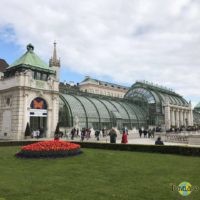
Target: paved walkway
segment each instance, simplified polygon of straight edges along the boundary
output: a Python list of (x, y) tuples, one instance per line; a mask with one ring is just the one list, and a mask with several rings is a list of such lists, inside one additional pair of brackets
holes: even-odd
[[(128, 137), (128, 144), (139, 144), (150, 145), (154, 145), (155, 143), (155, 139), (157, 138), (140, 138), (138, 134), (129, 134)], [(98, 142), (97, 140), (94, 136), (90, 136), (92, 137), (87, 140), (88, 139), (84, 139), (84, 142), (93, 142), (106, 143), (110, 143), (110, 139), (109, 136), (105, 137), (100, 137), (100, 139)], [(174, 143), (164, 142), (165, 145), (171, 145), (178, 146), (176, 145), (185, 146), (195, 146), (200, 147), (200, 145), (191, 145), (180, 143)], [(68, 138), (64, 138), (60, 139), (65, 141), (65, 140), (73, 142), (74, 141), (80, 141), (80, 137), (75, 137), (74, 140), (71, 140), (70, 137)], [(37, 139), (33, 138), (35, 139), (26, 139), (27, 142), (27, 140), (32, 141), (49, 140), (54, 139), (52, 138), (41, 138)], [(122, 134), (118, 135), (116, 143), (120, 144), (121, 143), (121, 139), (122, 135), (120, 135)], [(1, 142), (5, 141), (6, 140), (1, 140)]]
[[(154, 145), (155, 143), (155, 139), (157, 138), (139, 138), (138, 134), (131, 134), (133, 135), (128, 135), (128, 144), (139, 144), (150, 145)], [(98, 142), (97, 140), (93, 135), (92, 137), (87, 140), (86, 138), (84, 141), (85, 142), (89, 142), (110, 143), (110, 139), (109, 136), (105, 137), (100, 137), (100, 139)], [(190, 145), (179, 143), (174, 143), (164, 142), (165, 145), (172, 145), (176, 146), (174, 145), (186, 146), (190, 146)], [(120, 144), (121, 143), (121, 139), (122, 135), (118, 135), (116, 142), (116, 143)], [(70, 138), (63, 138), (63, 140), (77, 141), (81, 141), (80, 140), (79, 136), (78, 138), (74, 138), (74, 140), (70, 140)]]

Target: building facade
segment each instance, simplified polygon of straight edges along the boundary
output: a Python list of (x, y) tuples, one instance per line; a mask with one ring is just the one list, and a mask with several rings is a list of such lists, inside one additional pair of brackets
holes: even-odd
[(56, 72), (47, 65), (34, 53), (34, 48), (32, 44), (27, 45), (27, 52), (23, 55), (11, 65), (8, 67), (4, 73), (4, 77), (0, 81), (0, 138), (3, 139), (18, 139), (16, 140), (24, 139), (24, 135), (25, 129), (28, 122), (30, 124), (31, 130), (36, 130), (41, 129), (44, 137), (53, 137), (54, 132), (58, 121), (59, 95), (59, 83), (56, 79)]
[(194, 113), (190, 104), (180, 95), (168, 89), (151, 84), (147, 82), (137, 82), (129, 88), (101, 81), (87, 77), (80, 84), (72, 86), (68, 84), (59, 83), (60, 60), (57, 58), (56, 43), (54, 43), (53, 55), (49, 61), (49, 66), (38, 57), (34, 50), (34, 46), (29, 44), (25, 53), (4, 71), (4, 75), (0, 80), (0, 139), (15, 139), (20, 140), (25, 138), (25, 130), (28, 123), (32, 132), (39, 129), (42, 137), (52, 138), (58, 122), (63, 129), (70, 129), (73, 127), (80, 128), (92, 128), (97, 129), (117, 127), (119, 129), (126, 127), (130, 129), (153, 126), (160, 126), (163, 130), (167, 130), (173, 127), (192, 126), (195, 116), (195, 123), (200, 123), (200, 113), (197, 108)]
[(119, 85), (112, 83), (107, 82), (94, 79), (88, 76), (87, 75), (83, 81), (79, 83), (79, 87), (81, 91), (95, 94), (109, 96), (114, 97), (123, 98), (126, 93), (127, 92), (129, 88), (124, 86)]
[(127, 99), (132, 99), (133, 103), (145, 109), (148, 114), (148, 124), (151, 125), (161, 126), (163, 129), (167, 130), (172, 127), (177, 128), (189, 126), (193, 126), (193, 113), (191, 103), (188, 103), (183, 97), (169, 89), (149, 83), (146, 80), (142, 82), (136, 82), (126, 94), (125, 97)]

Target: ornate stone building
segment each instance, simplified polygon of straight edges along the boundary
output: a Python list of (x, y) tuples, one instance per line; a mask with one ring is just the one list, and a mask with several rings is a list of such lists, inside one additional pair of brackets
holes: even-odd
[[(59, 82), (56, 78), (56, 71), (59, 72), (60, 63), (57, 59), (56, 54), (55, 43), (54, 46), (54, 53), (52, 58), (50, 61), (51, 64), (50, 67), (45, 63), (35, 54), (33, 45), (27, 45), (27, 52), (23, 55), (11, 65), (7, 67), (4, 73), (4, 77), (0, 79), (0, 139), (24, 139), (24, 133), (27, 123), (29, 123), (32, 130), (41, 129), (44, 136), (48, 137), (52, 137), (56, 127), (58, 121), (59, 95)], [(56, 67), (58, 70), (54, 71)]]

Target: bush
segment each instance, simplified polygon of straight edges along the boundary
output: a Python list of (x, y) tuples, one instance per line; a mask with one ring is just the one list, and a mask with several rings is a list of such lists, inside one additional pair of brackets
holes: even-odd
[[(163, 146), (155, 145), (146, 145), (126, 144), (118, 144), (102, 143), (98, 143), (92, 142), (94, 143), (88, 142), (75, 142), (75, 141), (72, 143), (81, 145), (82, 148), (86, 148), (103, 149), (117, 150), (124, 151), (128, 151), (147, 152), (154, 153), (173, 154), (181, 155), (196, 156), (200, 156), (200, 147), (196, 147), (178, 146), (173, 146), (161, 145)], [(0, 142), (0, 146), (20, 146), (30, 144), (37, 143), (37, 141), (7, 141), (5, 142)]]
[(158, 145), (145, 145), (127, 144), (117, 144), (103, 143), (99, 143), (79, 142), (75, 142), (73, 143), (81, 144), (81, 147), (84, 148), (89, 148), (106, 149), (113, 150), (128, 151), (147, 152), (154, 153), (173, 154), (183, 155), (194, 156), (200, 156), (200, 147), (195, 147), (177, 146)]
[(27, 125), (25, 131), (25, 136), (31, 136), (31, 131), (29, 123), (27, 121)]

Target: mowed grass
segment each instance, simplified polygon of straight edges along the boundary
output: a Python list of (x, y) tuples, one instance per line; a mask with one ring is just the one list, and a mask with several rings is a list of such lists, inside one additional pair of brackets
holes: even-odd
[(66, 158), (52, 159), (23, 159), (15, 158), (14, 154), (19, 151), (19, 147), (0, 147), (0, 199), (13, 200), (103, 200), (173, 200), (185, 199), (198, 200), (200, 195), (200, 191), (192, 192), (190, 196), (186, 197), (182, 197), (178, 192), (172, 191), (171, 184), (177, 185), (184, 181), (188, 181), (193, 185), (200, 186), (200, 157), (192, 157), (134, 152), (126, 152), (105, 150), (89, 149), (82, 149), (84, 153), (78, 156)]

